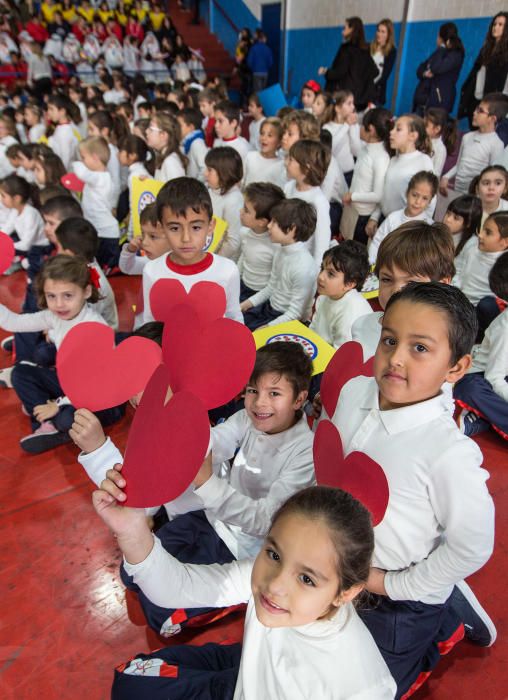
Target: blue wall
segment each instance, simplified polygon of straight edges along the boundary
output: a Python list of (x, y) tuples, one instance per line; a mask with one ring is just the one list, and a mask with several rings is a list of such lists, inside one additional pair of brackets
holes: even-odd
[(240, 29), (247, 27), (253, 31), (260, 26), (259, 22), (242, 0), (212, 0), (211, 5), (212, 22), (208, 21), (212, 31), (219, 39), (230, 54), (234, 57), (235, 49), (238, 39), (238, 33), (232, 26), (215, 5), (219, 6), (231, 20), (234, 25)]

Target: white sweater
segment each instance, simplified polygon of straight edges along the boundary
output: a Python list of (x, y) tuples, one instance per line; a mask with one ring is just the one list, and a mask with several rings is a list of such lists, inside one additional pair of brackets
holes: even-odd
[(440, 136), (436, 138), (431, 139), (433, 152), (432, 158), (434, 170), (435, 174), (439, 177), (441, 174), (444, 167), (447, 156), (446, 148)]
[(255, 291), (259, 291), (266, 287), (270, 278), (273, 262), (274, 255), (280, 246), (272, 242), (268, 232), (258, 234), (247, 228), (242, 228), (241, 233), (241, 242), (240, 255), (238, 261), (238, 265), (240, 277), (244, 284)]
[(102, 298), (95, 305), (95, 310), (106, 322), (110, 326), (116, 331), (119, 325), (119, 320), (115, 297), (111, 286), (100, 265), (95, 260), (88, 265), (95, 270), (99, 276), (99, 292)]
[(175, 178), (185, 176), (185, 169), (179, 156), (175, 151), (166, 157), (162, 163), (160, 168), (156, 169), (154, 179), (165, 183)]
[(317, 271), (320, 267), (324, 252), (329, 248), (331, 237), (330, 206), (320, 187), (312, 187), (308, 190), (302, 191), (297, 190), (295, 181), (291, 180), (284, 186), (284, 191), (287, 198), (299, 198), (311, 204), (315, 207), (317, 215), (317, 220), (315, 232), (305, 244), (307, 248), (313, 256)]
[(323, 295), (319, 296), (316, 302), (316, 310), (311, 323), (310, 328), (331, 345), (338, 349), (345, 342), (352, 340), (352, 324), (359, 318), (372, 312), (371, 306), (359, 291), (352, 289), (345, 294), (341, 299), (335, 300)]
[(259, 151), (260, 147), (260, 132), (261, 126), (264, 120), (263, 116), (260, 120), (252, 120), (249, 125), (249, 143), (252, 149)]
[(46, 129), (45, 124), (39, 123), (30, 128), (28, 132), (28, 138), (30, 143), (38, 143), (41, 138), (45, 135)]
[(114, 201), (114, 188), (112, 178), (108, 171), (90, 171), (81, 161), (74, 161), (72, 168), (77, 177), (85, 183), (81, 202), (84, 216), (94, 225), (100, 238), (114, 238), (118, 239), (120, 234), (118, 222), (111, 212), (116, 205)]
[(110, 152), (110, 157), (107, 166), (108, 171), (112, 179), (113, 187), (112, 199), (114, 203), (114, 208), (116, 209), (121, 190), (120, 164), (118, 154), (118, 148), (113, 144), (109, 143), (108, 145)]
[(390, 157), (383, 143), (365, 143), (361, 149), (354, 168), (354, 172), (351, 184), (352, 202), (354, 208), (360, 216), (368, 216), (374, 211), (381, 201), (383, 195), (386, 172), (390, 161)]
[(402, 225), (410, 221), (424, 221), (430, 224), (434, 221), (430, 218), (425, 210), (419, 215), (415, 217), (410, 217), (405, 214), (405, 207), (401, 209), (393, 212), (386, 217), (378, 228), (370, 243), (368, 252), (371, 265), (375, 264), (380, 244), (388, 235)]
[(341, 202), (343, 195), (349, 190), (343, 173), (334, 156), (332, 154), (325, 178), (320, 187), (328, 202)]
[(23, 252), (28, 252), (32, 246), (48, 246), (49, 242), (44, 233), (44, 222), (38, 210), (29, 204), (25, 204), (23, 210), (18, 214), (15, 209), (11, 209), (8, 218), (3, 227), (3, 232), (9, 234), (16, 233), (20, 240), (14, 243), (16, 249)]
[(482, 252), (474, 242), (478, 239), (472, 239), (474, 244), (465, 246), (458, 258), (462, 258), (459, 262), (459, 271), (454, 280), (455, 284), (459, 287), (473, 304), (477, 305), (480, 300), (486, 296), (493, 296), (488, 280), (490, 271), (497, 259), (502, 255), (502, 251), (498, 252)]
[(0, 179), (4, 178), (13, 173), (15, 170), (8, 159), (5, 154), (7, 149), (12, 145), (19, 144), (17, 140), (14, 136), (8, 135), (0, 139)]
[(287, 177), (285, 165), (283, 159), (277, 157), (273, 158), (267, 158), (257, 151), (251, 151), (247, 153), (244, 164), (244, 187), (253, 182), (268, 182), (283, 188), (287, 181)]
[(505, 378), (508, 374), (508, 313), (504, 311), (493, 320), (487, 329), (483, 341), (473, 354), (473, 362), (468, 373), (483, 372), (486, 380), (490, 383), (495, 393), (508, 403), (508, 383)]
[[(422, 171), (433, 171), (433, 166), (432, 159), (426, 154), (419, 151), (414, 151), (397, 155), (391, 158), (385, 176), (385, 183), (380, 208), (383, 215), (386, 216), (392, 212), (402, 208), (406, 205), (406, 193), (409, 182), (416, 173)], [(372, 214), (372, 218), (379, 220), (379, 212), (378, 210)]]
[(234, 185), (229, 191), (224, 194), (220, 194), (218, 190), (209, 189), (214, 215), (226, 221), (228, 225), (226, 234), (220, 247), (219, 254), (236, 261), (240, 253), (240, 231), (241, 227), (240, 212), (243, 206), (243, 197), (238, 185)]
[(252, 150), (251, 146), (247, 140), (243, 136), (239, 136), (233, 139), (225, 140), (220, 138), (216, 138), (213, 143), (213, 148), (220, 147), (230, 147), (234, 149), (239, 153), (244, 163), (246, 156), (248, 152)]
[(197, 179), (204, 182), (205, 158), (209, 150), (203, 138), (198, 138), (193, 141), (187, 154), (188, 162), (186, 170), (186, 175)]
[(358, 124), (350, 125), (346, 123), (328, 122), (323, 127), (332, 134), (332, 153), (343, 173), (351, 172), (354, 167), (354, 158), (358, 156), (361, 148), (360, 133), (360, 128)]
[(78, 131), (75, 125), (69, 123), (67, 124), (59, 124), (56, 128), (52, 136), (49, 137), (48, 142), (49, 147), (60, 157), (66, 170), (69, 170), (73, 161), (75, 161), (77, 154), (77, 148), (79, 140), (77, 135)]
[(281, 315), (267, 325), (273, 325), (293, 320), (306, 320), (307, 312), (312, 296), (316, 279), (316, 271), (313, 259), (303, 242), (297, 242), (280, 248), (275, 254), (269, 284), (263, 289), (248, 299), (254, 307), (268, 300), (274, 309), (281, 312)]
[(127, 275), (141, 275), (146, 265), (149, 261), (149, 258), (145, 256), (141, 256), (128, 250), (128, 244), (124, 244), (122, 247), (119, 259), (119, 267), (122, 272)]
[(503, 142), (495, 132), (485, 133), (481, 133), (477, 130), (466, 133), (462, 139), (456, 165), (443, 175), (449, 179), (455, 176), (455, 183), (454, 188), (456, 192), (467, 194), (471, 180), (481, 172), (486, 167), (500, 162), (504, 148)]

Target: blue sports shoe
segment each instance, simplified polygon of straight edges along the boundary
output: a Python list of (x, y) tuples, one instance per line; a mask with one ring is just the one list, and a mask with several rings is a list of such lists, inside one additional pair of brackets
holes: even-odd
[(468, 437), (472, 437), (489, 429), (489, 423), (484, 419), (472, 412), (464, 410), (460, 415), (458, 420), (459, 430)]
[(492, 646), (496, 640), (497, 636), (497, 631), (493, 622), (481, 605), (470, 587), (464, 581), (460, 581), (454, 588), (451, 596), (450, 605), (453, 610), (460, 618), (464, 625), (466, 638), (471, 642), (479, 646), (486, 647)]

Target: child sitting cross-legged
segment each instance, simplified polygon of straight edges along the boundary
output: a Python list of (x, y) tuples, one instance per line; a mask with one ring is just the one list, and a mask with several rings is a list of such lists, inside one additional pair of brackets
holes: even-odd
[(297, 198), (284, 200), (272, 209), (270, 222), (268, 228), (272, 242), (280, 244), (280, 249), (275, 253), (270, 279), (266, 287), (241, 303), (241, 309), (244, 313), (245, 324), (252, 330), (267, 325), (272, 325), (292, 320), (305, 320), (308, 316), (315, 283), (315, 268), (314, 259), (306, 247), (306, 243), (312, 235), (316, 226), (316, 213), (314, 207), (306, 202)]

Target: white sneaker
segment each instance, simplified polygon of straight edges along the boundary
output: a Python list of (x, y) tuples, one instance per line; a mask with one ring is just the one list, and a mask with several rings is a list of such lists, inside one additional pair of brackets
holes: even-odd
[(14, 368), (13, 366), (0, 370), (0, 388), (13, 388), (11, 378), (12, 372)]

